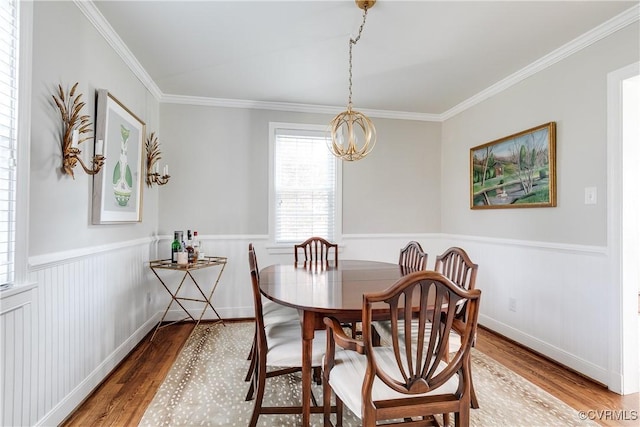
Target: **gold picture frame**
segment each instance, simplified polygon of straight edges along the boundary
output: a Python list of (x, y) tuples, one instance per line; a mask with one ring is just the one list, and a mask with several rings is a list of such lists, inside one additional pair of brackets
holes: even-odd
[(550, 122), (506, 137), (477, 146), (470, 149), (470, 208), (475, 209), (527, 208), (536, 207), (556, 207), (556, 122)]
[(141, 120), (105, 89), (98, 89), (96, 97), (96, 124), (95, 141), (96, 149), (104, 154), (105, 160), (104, 166), (98, 174), (94, 175), (93, 185), (92, 224), (107, 224), (133, 222), (140, 222), (142, 218), (142, 187), (144, 166), (143, 149), (145, 137), (145, 123)]

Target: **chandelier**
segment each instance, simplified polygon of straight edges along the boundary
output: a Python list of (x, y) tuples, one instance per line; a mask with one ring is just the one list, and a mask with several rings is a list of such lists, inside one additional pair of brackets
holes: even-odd
[(349, 95), (348, 99), (347, 110), (334, 117), (330, 123), (331, 142), (329, 148), (333, 155), (343, 160), (352, 161), (360, 160), (370, 153), (374, 146), (376, 141), (376, 130), (371, 120), (362, 113), (352, 109), (352, 51), (353, 47), (360, 39), (366, 20), (368, 10), (376, 4), (376, 0), (355, 0), (357, 6), (363, 10), (363, 20), (356, 37), (349, 40)]

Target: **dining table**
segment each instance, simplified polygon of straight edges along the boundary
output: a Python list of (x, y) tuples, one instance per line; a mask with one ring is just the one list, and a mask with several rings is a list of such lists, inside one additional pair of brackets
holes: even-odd
[[(260, 292), (267, 298), (277, 303), (297, 309), (300, 313), (302, 342), (302, 426), (310, 426), (311, 402), (311, 358), (313, 345), (314, 331), (325, 328), (323, 321), (324, 316), (332, 316), (345, 323), (362, 321), (363, 294), (384, 291), (405, 275), (413, 271), (392, 263), (362, 260), (339, 260), (339, 262), (327, 261), (309, 261), (301, 263), (271, 265), (260, 270)], [(373, 317), (382, 319), (389, 316), (388, 310), (382, 304), (379, 308), (373, 307)]]

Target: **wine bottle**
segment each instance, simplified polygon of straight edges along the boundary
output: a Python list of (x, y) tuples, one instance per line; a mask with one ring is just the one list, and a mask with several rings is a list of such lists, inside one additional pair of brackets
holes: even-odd
[(198, 232), (194, 230), (193, 235), (193, 241), (192, 246), (194, 250), (194, 261), (200, 259), (200, 243), (198, 237)]
[(194, 256), (194, 252), (192, 236), (191, 230), (187, 230), (187, 235), (186, 250), (188, 254), (188, 262), (191, 263), (195, 262)]
[(174, 231), (174, 239), (171, 246), (171, 262), (173, 263), (177, 263), (177, 253), (180, 252), (182, 243), (182, 231)]

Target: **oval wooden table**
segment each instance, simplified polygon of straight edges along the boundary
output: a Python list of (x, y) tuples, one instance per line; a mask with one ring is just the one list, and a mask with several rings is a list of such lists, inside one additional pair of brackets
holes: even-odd
[[(304, 426), (310, 426), (311, 400), (311, 359), (314, 331), (318, 329), (324, 329), (323, 318), (331, 315), (343, 322), (361, 321), (362, 312), (363, 294), (382, 291), (388, 288), (404, 275), (410, 272), (396, 264), (371, 261), (341, 260), (337, 264), (332, 262), (308, 262), (296, 264), (268, 266), (260, 271), (260, 290), (265, 297), (275, 302), (298, 309), (300, 313), (303, 345), (302, 352), (302, 412)], [(384, 311), (379, 311), (381, 318), (385, 315)]]

